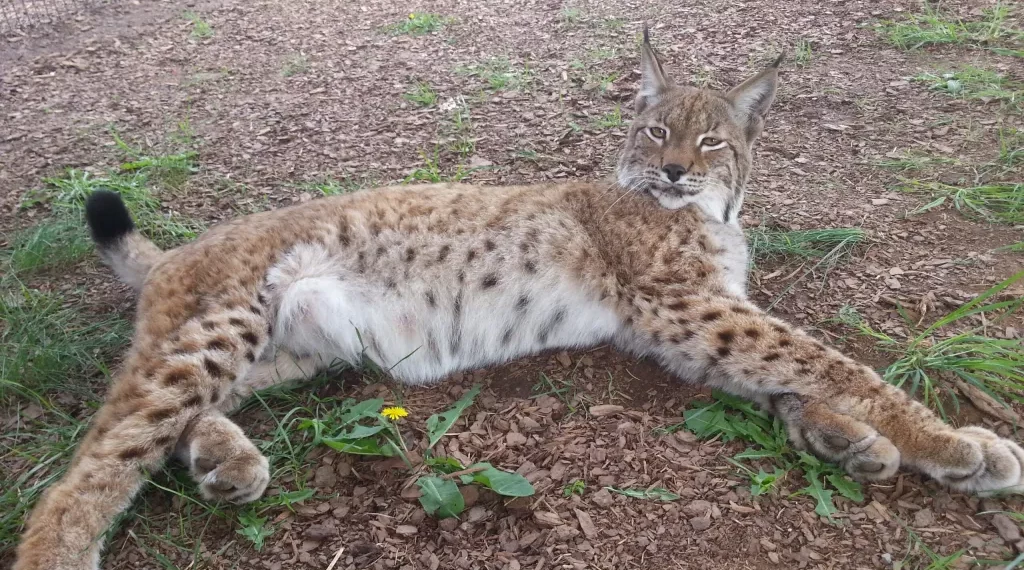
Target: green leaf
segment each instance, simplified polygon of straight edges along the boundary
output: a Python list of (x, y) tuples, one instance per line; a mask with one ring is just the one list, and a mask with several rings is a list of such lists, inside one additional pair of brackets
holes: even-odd
[(795, 494), (805, 494), (813, 498), (816, 502), (815, 513), (832, 521), (832, 515), (837, 512), (832, 500), (833, 492), (825, 488), (817, 477), (813, 477), (810, 474), (806, 475), (809, 485)]
[(424, 460), (424, 462), (427, 466), (440, 473), (448, 474), (463, 470), (465, 467), (457, 459), (450, 457), (429, 457)]
[(680, 496), (663, 488), (657, 487), (646, 489), (620, 489), (613, 487), (605, 487), (608, 491), (627, 496), (633, 498), (647, 500), (655, 500), (665, 502), (670, 502), (680, 499)]
[(394, 455), (393, 449), (387, 445), (381, 446), (379, 442), (372, 438), (357, 440), (345, 440), (327, 439), (323, 440), (324, 444), (340, 452), (352, 454), (390, 457)]
[(759, 469), (758, 473), (751, 476), (751, 492), (752, 496), (757, 496), (765, 494), (769, 492), (775, 488), (776, 484), (784, 478), (787, 472), (777, 467), (776, 467), (773, 473), (766, 473), (763, 469)]
[(243, 528), (236, 531), (239, 534), (249, 539), (253, 544), (257, 551), (261, 550), (264, 545), (264, 539), (273, 533), (273, 529), (267, 528), (265, 526), (267, 519), (266, 517), (259, 517), (250, 511), (239, 515), (238, 519)]
[(480, 390), (479, 386), (475, 386), (461, 398), (454, 403), (453, 407), (446, 411), (439, 414), (434, 414), (428, 418), (426, 424), (429, 440), (428, 449), (433, 447), (447, 432), (458, 419), (464, 410), (472, 404), (475, 397), (479, 394)]
[(366, 426), (360, 425), (356, 425), (351, 428), (340, 432), (332, 439), (339, 440), (351, 440), (368, 438), (388, 428), (383, 425)]
[(382, 407), (384, 403), (383, 399), (376, 398), (370, 399), (347, 406), (343, 409), (340, 418), (341, 425), (337, 427), (344, 427), (361, 419), (366, 418), (372, 418), (376, 419), (379, 411)]
[(465, 508), (464, 499), (455, 482), (432, 476), (425, 476), (417, 480), (417, 485), (422, 493), (419, 500), (425, 511), (430, 515), (435, 515), (439, 518), (457, 517)]
[(497, 469), (488, 463), (478, 463), (469, 467), (486, 467), (483, 471), (472, 474), (472, 481), (491, 489), (500, 495), (516, 497), (534, 496), (535, 490), (530, 482), (521, 475)]
[(858, 503), (864, 501), (861, 485), (857, 482), (853, 481), (847, 477), (839, 474), (830, 474), (825, 477), (839, 493), (844, 497)]

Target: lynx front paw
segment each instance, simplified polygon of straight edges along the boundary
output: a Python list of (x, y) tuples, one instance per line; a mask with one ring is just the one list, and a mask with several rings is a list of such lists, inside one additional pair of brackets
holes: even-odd
[(947, 486), (958, 491), (988, 494), (999, 492), (1024, 493), (1024, 449), (1018, 444), (1008, 439), (1001, 438), (987, 429), (974, 426), (968, 426), (954, 431), (959, 441), (948, 449), (946, 454), (932, 465), (925, 468), (926, 473)]

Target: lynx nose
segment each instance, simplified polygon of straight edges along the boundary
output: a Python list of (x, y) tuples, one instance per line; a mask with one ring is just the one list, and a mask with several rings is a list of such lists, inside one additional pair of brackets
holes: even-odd
[(682, 165), (672, 163), (674, 164), (667, 164), (663, 166), (663, 170), (671, 182), (676, 183), (686, 172), (686, 168)]

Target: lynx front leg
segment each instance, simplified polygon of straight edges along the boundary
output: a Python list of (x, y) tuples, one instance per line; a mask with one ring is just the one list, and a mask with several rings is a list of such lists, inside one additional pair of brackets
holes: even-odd
[(955, 489), (969, 492), (1024, 491), (1024, 450), (1018, 444), (979, 427), (952, 428), (925, 407), (880, 379), (876, 373), (778, 320), (769, 317), (745, 300), (723, 297), (681, 296), (632, 304), (633, 331), (656, 347), (653, 352), (666, 367), (689, 378), (706, 378), (710, 384), (763, 403), (790, 422), (790, 432), (798, 444), (804, 444), (825, 457), (839, 460), (857, 475), (868, 480), (891, 476), (895, 462), (922, 472)]

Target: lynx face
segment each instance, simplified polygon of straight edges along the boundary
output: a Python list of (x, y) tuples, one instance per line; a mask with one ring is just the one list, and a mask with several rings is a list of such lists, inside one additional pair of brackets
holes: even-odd
[(664, 208), (675, 209), (695, 203), (711, 217), (726, 223), (735, 222), (743, 200), (744, 186), (751, 164), (752, 145), (761, 131), (765, 117), (774, 97), (778, 60), (769, 68), (726, 93), (675, 85), (670, 81), (645, 37), (642, 53), (642, 84), (635, 103), (637, 116), (631, 126), (618, 166), (618, 182), (629, 190), (650, 193)]

